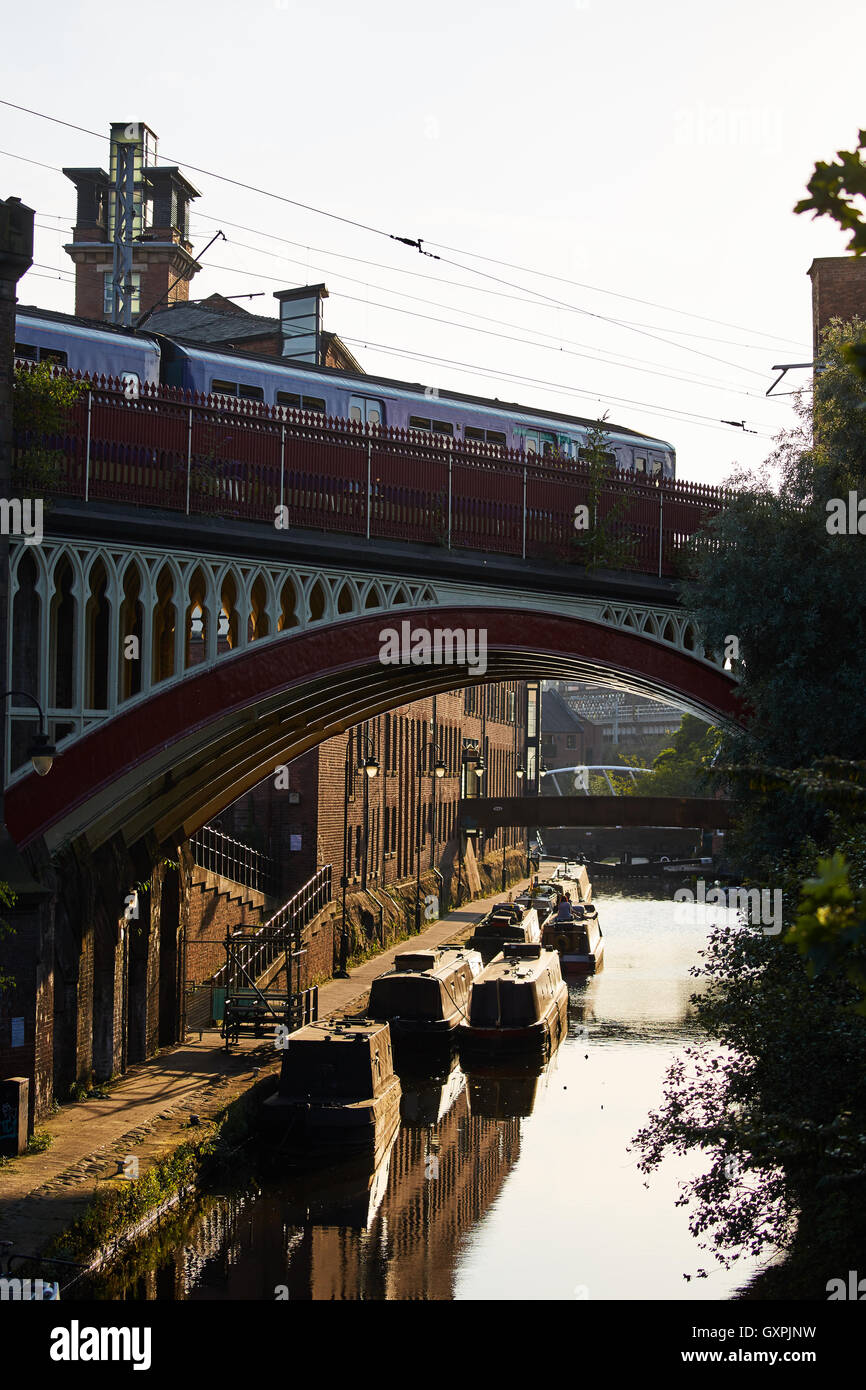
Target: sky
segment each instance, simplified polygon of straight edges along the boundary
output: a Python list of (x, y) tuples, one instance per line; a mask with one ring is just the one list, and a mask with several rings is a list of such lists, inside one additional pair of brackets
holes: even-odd
[[(20, 302), (73, 311), (72, 265), (62, 248), (74, 221), (74, 191), (60, 166), (106, 166), (110, 122), (145, 121), (159, 136), (159, 163), (178, 163), (201, 193), (190, 223), (196, 253), (220, 227), (228, 238), (209, 249), (190, 296), (261, 294), (243, 305), (276, 316), (275, 290), (326, 281), (325, 327), (341, 335), (367, 371), (593, 418), (600, 416), (673, 442), (680, 477), (711, 484), (768, 456), (774, 435), (793, 422), (791, 396), (765, 399), (775, 364), (811, 361), (810, 263), (815, 256), (844, 255), (845, 238), (834, 222), (792, 214), (816, 162), (851, 148), (866, 119), (862, 59), (866, 12), (858, 0), (731, 0), (711, 12), (685, 0), (541, 0), (529, 5), (448, 0), (418, 8), (397, 0), (247, 0), (186, 0), (129, 9), (43, 0), (6, 18), (14, 39), (0, 56), (0, 95), (8, 101), (97, 133), (91, 135), (0, 105), (0, 197), (18, 196), (37, 211), (35, 265), (18, 287)], [(419, 239), (438, 261), (392, 239)], [(808, 382), (800, 370), (778, 389)], [(719, 421), (745, 421), (752, 435)]]

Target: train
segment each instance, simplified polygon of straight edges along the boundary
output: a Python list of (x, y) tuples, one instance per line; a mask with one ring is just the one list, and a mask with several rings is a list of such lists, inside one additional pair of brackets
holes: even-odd
[[(389, 378), (228, 349), (214, 350), (182, 338), (121, 327), (28, 306), (19, 306), (16, 315), (15, 358), (24, 361), (46, 361), (73, 371), (120, 378), (133, 395), (143, 384), (171, 386), (207, 396), (257, 401), (276, 408), (313, 413), (375, 427), (404, 430), (417, 438), (475, 442), (490, 451), (509, 450), (548, 459), (578, 460), (586, 456), (588, 431), (597, 421)], [(607, 422), (607, 461), (619, 470), (641, 477), (673, 479), (676, 475), (676, 454), (671, 443)]]

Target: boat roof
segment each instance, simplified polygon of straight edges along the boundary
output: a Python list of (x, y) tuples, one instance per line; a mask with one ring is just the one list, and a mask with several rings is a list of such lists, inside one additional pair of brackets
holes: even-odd
[(437, 947), (426, 951), (409, 951), (398, 953), (395, 957), (392, 969), (376, 979), (399, 977), (404, 978), (418, 977), (433, 978), (446, 978), (462, 966), (472, 964), (471, 957), (476, 957), (476, 964), (481, 961), (480, 953), (471, 949), (445, 950)]
[(354, 1043), (360, 1039), (368, 1041), (383, 1031), (388, 1031), (388, 1022), (354, 1019), (332, 1018), (314, 1022), (290, 1034), (291, 1047), (299, 1042), (332, 1043)]
[(496, 956), (476, 980), (475, 987), (489, 981), (498, 980), (506, 980), (517, 983), (529, 982), (535, 979), (555, 961), (558, 969), (559, 957), (557, 950), (541, 946), (533, 946), (516, 954), (506, 948), (505, 953)]

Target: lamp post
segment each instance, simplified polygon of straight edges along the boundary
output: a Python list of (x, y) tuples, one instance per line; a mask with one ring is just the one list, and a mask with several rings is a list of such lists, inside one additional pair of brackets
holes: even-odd
[[(417, 768), (416, 828), (416, 886), (415, 927), (416, 933), (420, 931), (421, 916), (420, 909), (421, 845), (422, 811), (422, 749), (423, 743), (420, 723), (416, 754)], [(436, 759), (432, 769), (434, 788), (431, 804), (435, 806), (435, 783), (445, 775), (446, 766), (439, 750), (431, 741), (428, 746), (429, 751), (436, 753)], [(434, 814), (434, 835), (435, 833), (435, 812)]]
[[(343, 870), (341, 879), (342, 895), (342, 906), (339, 967), (336, 978), (348, 978), (347, 962), (348, 954), (348, 934), (346, 910), (346, 903), (348, 876), (348, 810), (350, 775), (354, 783), (355, 770), (352, 766), (351, 757), (353, 735), (351, 732), (347, 741), (344, 774)], [(374, 756), (371, 739), (359, 731), (358, 738), (365, 744), (365, 756), (360, 766), (367, 779), (372, 779), (378, 774), (379, 765)]]
[(45, 777), (51, 770), (56, 753), (56, 749), (51, 743), (45, 730), (45, 719), (43, 710), (38, 700), (33, 696), (25, 692), (9, 690), (2, 697), (3, 701), (13, 697), (29, 701), (34, 705), (39, 714), (39, 729), (32, 739), (29, 753), (33, 767), (37, 774)]

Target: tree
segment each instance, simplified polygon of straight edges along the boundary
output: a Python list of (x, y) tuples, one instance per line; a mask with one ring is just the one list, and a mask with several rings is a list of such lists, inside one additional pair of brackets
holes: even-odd
[(633, 540), (618, 534), (618, 526), (630, 501), (625, 495), (614, 500), (601, 515), (605, 495), (615, 474), (606, 422), (608, 418), (606, 414), (587, 430), (586, 444), (581, 450), (581, 460), (586, 464), (588, 487), (588, 529), (576, 529), (574, 540), (580, 562), (588, 569), (605, 568), (615, 569), (628, 563), (633, 553)]
[(863, 488), (866, 465), (866, 415), (861, 384), (844, 351), (864, 325), (833, 323), (824, 338), (812, 412), (800, 396), (798, 428), (784, 437), (763, 471), (739, 475), (740, 491), (695, 547), (686, 600), (709, 648), (722, 651), (729, 636), (737, 636), (745, 728), (723, 736), (718, 770), (732, 781), (740, 815), (734, 853), (755, 879), (782, 892), (785, 934), (773, 937), (747, 925), (714, 929), (698, 970), (705, 990), (692, 998), (698, 1024), (713, 1042), (688, 1049), (669, 1071), (664, 1101), (637, 1137), (643, 1171), (652, 1172), (666, 1153), (699, 1150), (709, 1156), (709, 1167), (685, 1185), (679, 1204), (691, 1206), (690, 1229), (724, 1262), (777, 1247), (788, 1252), (787, 1265), (759, 1277), (773, 1296), (822, 1297), (829, 1268), (847, 1269), (866, 1233), (866, 732), (862, 725), (862, 692), (866, 671), (866, 621), (859, 601), (866, 573), (862, 536), (828, 530), (828, 502)]
[(866, 149), (866, 130), (859, 130), (857, 147), (852, 151), (837, 151), (837, 163), (816, 162), (812, 176), (807, 185), (810, 197), (799, 201), (793, 210), (798, 214), (813, 210), (815, 217), (828, 216), (835, 220), (843, 230), (852, 233), (846, 249), (857, 255), (866, 250), (866, 223), (863, 212), (852, 199), (866, 200), (866, 163), (862, 157)]
[(862, 534), (830, 534), (828, 504), (854, 490), (866, 494), (866, 422), (862, 385), (841, 350), (866, 327), (859, 319), (849, 325), (834, 323), (826, 332), (819, 356), (826, 369), (817, 379), (811, 409), (802, 393), (797, 402), (799, 425), (783, 436), (764, 468), (735, 475), (738, 490), (725, 510), (694, 538), (690, 576), (683, 588), (684, 600), (708, 647), (721, 653), (732, 635), (739, 644), (738, 670), (745, 728), (723, 738), (719, 761), (726, 769), (743, 810), (743, 831), (733, 839), (747, 866), (758, 872), (765, 854), (772, 863), (788, 844), (810, 836), (829, 849), (827, 809), (797, 785), (789, 788), (762, 779), (760, 768), (807, 769), (828, 756), (857, 760), (866, 758), (866, 727), (862, 718), (862, 692), (866, 683), (866, 612), (859, 599), (866, 585), (866, 550)]
[(64, 432), (70, 410), (88, 388), (87, 384), (56, 373), (50, 363), (44, 362), (33, 366), (15, 367), (13, 421), (17, 441), (14, 459), (12, 480), (14, 488), (27, 495), (50, 494), (60, 481), (63, 454), (53, 441)]
[(634, 785), (627, 788), (630, 794), (644, 796), (686, 796), (705, 795), (713, 775), (712, 763), (718, 751), (721, 739), (720, 731), (694, 716), (685, 713), (679, 729), (674, 736), (672, 745), (662, 750), (654, 760), (650, 774), (637, 779)]

